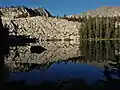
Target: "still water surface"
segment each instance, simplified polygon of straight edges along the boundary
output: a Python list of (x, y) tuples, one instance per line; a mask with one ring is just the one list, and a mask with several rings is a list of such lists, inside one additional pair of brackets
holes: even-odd
[(38, 84), (43, 81), (48, 80), (52, 80), (52, 81), (68, 79), (73, 78), (81, 78), (85, 80), (85, 81), (89, 83), (93, 83), (97, 81), (97, 80), (101, 80), (106, 79), (106, 78), (103, 72), (104, 72), (104, 65), (108, 65), (111, 61), (111, 60), (115, 60), (116, 55), (120, 55), (119, 54), (120, 41), (112, 40), (110, 41), (106, 40), (108, 41), (102, 40), (104, 41), (81, 41), (76, 43), (64, 42), (41, 42), (40, 46), (44, 47), (45, 49), (40, 53), (31, 53), (30, 50), (30, 46), (21, 46), (11, 47), (9, 56), (5, 58), (5, 63), (9, 68), (10, 72), (11, 72), (7, 80), (7, 81), (22, 80), (26, 80), (24, 81), (28, 84)]

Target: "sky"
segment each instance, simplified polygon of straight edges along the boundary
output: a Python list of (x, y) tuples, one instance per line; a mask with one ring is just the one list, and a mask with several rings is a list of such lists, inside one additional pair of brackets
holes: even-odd
[(43, 7), (47, 9), (52, 15), (56, 15), (63, 16), (64, 14), (68, 15), (75, 14), (80, 14), (81, 12), (85, 12), (91, 10), (96, 10), (94, 9), (99, 8), (103, 6), (120, 6), (120, 0), (0, 0), (0, 6), (13, 6), (22, 5), (32, 8)]

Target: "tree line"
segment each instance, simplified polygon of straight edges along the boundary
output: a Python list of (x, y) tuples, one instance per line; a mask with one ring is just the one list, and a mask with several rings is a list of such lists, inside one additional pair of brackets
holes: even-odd
[(92, 39), (90, 38), (96, 39), (101, 38), (99, 39), (104, 38), (108, 39), (113, 38), (120, 38), (120, 33), (119, 35), (120, 31), (120, 16), (113, 16), (115, 17), (107, 16), (108, 17), (102, 16), (94, 16), (96, 17), (88, 16), (80, 16), (76, 18), (77, 17), (68, 17), (64, 16), (63, 18), (68, 20), (69, 21), (74, 21), (81, 22), (81, 26), (79, 32), (81, 40), (82, 39)]

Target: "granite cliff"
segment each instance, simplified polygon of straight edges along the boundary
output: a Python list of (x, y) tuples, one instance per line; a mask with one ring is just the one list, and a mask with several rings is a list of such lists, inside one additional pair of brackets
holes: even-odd
[(51, 17), (48, 17), (52, 15), (45, 9), (41, 8), (34, 9), (30, 9), (26, 7), (9, 7), (5, 8), (2, 8), (0, 9), (2, 17), (3, 25), (8, 27), (10, 35), (15, 35), (14, 31), (15, 32), (17, 32), (17, 35), (24, 35), (40, 39), (39, 41), (43, 40), (52, 39), (74, 39), (79, 37), (79, 28), (81, 24), (77, 22), (67, 21), (69, 20), (63, 19), (59, 19)]
[[(3, 25), (8, 27), (9, 29), (10, 35), (22, 35), (30, 36), (32, 38), (38, 38), (40, 42), (42, 40), (55, 39), (63, 39), (61, 40), (68, 39), (75, 39), (79, 38), (79, 28), (81, 24), (77, 22), (70, 21), (63, 19), (58, 19), (50, 17), (37, 16), (35, 17), (19, 18), (15, 19), (7, 18), (2, 17)], [(15, 33), (16, 31), (16, 34)]]
[(28, 8), (25, 6), (12, 6), (10, 7), (1, 7), (0, 10), (0, 16), (4, 17), (13, 18), (24, 18), (28, 17), (41, 16), (53, 16), (48, 12), (50, 11), (48, 11), (44, 8), (39, 8), (41, 7), (33, 9), (32, 8)]

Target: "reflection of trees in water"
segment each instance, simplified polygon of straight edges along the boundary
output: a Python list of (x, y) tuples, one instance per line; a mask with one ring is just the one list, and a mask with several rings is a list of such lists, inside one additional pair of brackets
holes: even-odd
[[(70, 60), (70, 62), (79, 63), (77, 62), (82, 63), (86, 63), (91, 64), (95, 62), (95, 63), (99, 65), (100, 64), (102, 63), (104, 66), (104, 63), (107, 63), (111, 61), (108, 59), (112, 59), (115, 58), (115, 54), (114, 53), (118, 51), (119, 51), (120, 44), (119, 46), (120, 41), (110, 40), (112, 41), (104, 41), (106, 40), (100, 41), (89, 41), (85, 40), (87, 41), (80, 41), (80, 44), (78, 50), (79, 50), (78, 52), (78, 56), (70, 57), (67, 59), (59, 61), (58, 60), (54, 61), (56, 60), (50, 60), (46, 62), (43, 63), (43, 61), (41, 64), (37, 64), (37, 65), (41, 65), (45, 63), (46, 63), (48, 64), (44, 64), (47, 66), (47, 65), (49, 66), (51, 62), (53, 63), (57, 61), (59, 62), (57, 63), (61, 62), (65, 62), (67, 64)], [(14, 62), (17, 66), (17, 63), (22, 63), (24, 62), (19, 62), (15, 60), (18, 60), (20, 57), (21, 59), (25, 57), (28, 61), (30, 58), (33, 59), (32, 55), (29, 57), (28, 58), (29, 50), (28, 46), (26, 50), (25, 48), (27, 47), (21, 47), (20, 49), (19, 45), (17, 48), (16, 46), (16, 49), (14, 46), (12, 50), (10, 50), (11, 53), (15, 53), (14, 52), (16, 53), (11, 57), (16, 59), (14, 59), (15, 61), (12, 60), (13, 62), (11, 62), (11, 66), (12, 68), (12, 63)], [(24, 69), (25, 68), (27, 67), (30, 68), (29, 65), (33, 65), (31, 62), (31, 64), (28, 62), (25, 62), (30, 64), (28, 65), (24, 65), (23, 64), (24, 68), (21, 69), (20, 68), (23, 66), (18, 65), (20, 70), (21, 71), (23, 69), (24, 72), (25, 71), (28, 69)], [(57, 57), (53, 55), (54, 53), (55, 55), (55, 53), (54, 51), (52, 55), (51, 53), (52, 57)], [(45, 57), (48, 54), (50, 53), (46, 53)], [(80, 55), (79, 57), (80, 53), (82, 54), (81, 57)], [(13, 70), (14, 68), (14, 64), (12, 69)], [(65, 45), (63, 45), (60, 47), (64, 46), (65, 48)], [(18, 52), (18, 48), (19, 47), (19, 50)], [(62, 48), (60, 49), (64, 50)], [(81, 52), (79, 52), (80, 50)]]
[(109, 59), (110, 63), (107, 63), (109, 64), (105, 66), (104, 69), (103, 73), (106, 78), (105, 80), (98, 80), (96, 85), (96, 87), (97, 85), (100, 90), (107, 89), (105, 90), (109, 89), (113, 90), (112, 89), (120, 90), (120, 56), (119, 56), (115, 54), (115, 57), (113, 59)]
[[(110, 77), (111, 80), (112, 76), (110, 75), (115, 75), (116, 77), (120, 79), (120, 56), (116, 55), (115, 56), (113, 59), (109, 59), (110, 63), (109, 61), (108, 65), (105, 66), (104, 76), (105, 75), (107, 77)], [(106, 78), (108, 79), (110, 78)]]
[(120, 45), (119, 46), (120, 41), (110, 40), (112, 41), (104, 41), (106, 40), (98, 41), (91, 41), (85, 40), (87, 41), (81, 41), (80, 48), (81, 52), (82, 50), (82, 55), (84, 56), (85, 60), (95, 61), (100, 62), (106, 62), (110, 59), (108, 58), (115, 58), (115, 53), (114, 55), (115, 51), (118, 51), (119, 53), (119, 49)]
[(119, 90), (120, 88), (119, 84), (120, 86), (120, 51), (119, 53), (120, 49), (120, 43), (119, 45), (120, 41), (110, 41), (107, 43), (108, 47), (106, 52), (108, 53), (106, 53), (108, 62), (104, 67), (104, 69), (103, 73), (106, 78), (105, 80), (100, 80), (96, 83), (101, 84), (103, 85), (99, 88), (104, 89), (102, 88), (111, 89), (115, 89)]

